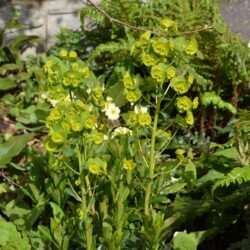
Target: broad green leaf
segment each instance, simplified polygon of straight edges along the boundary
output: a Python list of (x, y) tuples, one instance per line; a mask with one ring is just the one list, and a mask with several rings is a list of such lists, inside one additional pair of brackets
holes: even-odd
[(11, 249), (26, 250), (30, 250), (31, 248), (28, 238), (22, 236), (21, 233), (18, 232), (15, 225), (11, 223), (6, 221), (0, 216), (0, 247), (5, 247), (2, 249)]
[(198, 179), (198, 181), (197, 185), (202, 185), (206, 183), (213, 182), (218, 179), (220, 179), (224, 177), (224, 174), (220, 172), (213, 169), (214, 170), (210, 170), (206, 173), (208, 174), (203, 175), (202, 177)]
[(227, 158), (233, 159), (237, 160), (235, 159), (238, 159), (238, 155), (236, 147), (231, 147), (233, 148), (230, 148), (218, 151), (212, 155), (221, 156), (223, 156)]
[(196, 250), (197, 248), (197, 242), (193, 236), (184, 232), (177, 232), (173, 239), (173, 249), (176, 250)]
[(186, 183), (181, 182), (179, 183), (175, 183), (166, 188), (164, 191), (165, 194), (170, 194), (177, 193), (183, 190), (183, 189), (186, 185)]
[(26, 143), (32, 139), (33, 138), (33, 134), (22, 134), (24, 135), (15, 136), (11, 137), (7, 142), (0, 144), (0, 167), (2, 167), (10, 162), (12, 158), (20, 153), (26, 145)]
[(0, 78), (0, 90), (6, 90), (16, 87), (17, 84), (12, 80), (8, 78)]
[(23, 64), (21, 63), (7, 63), (0, 67), (0, 73), (1, 75), (5, 75), (7, 71), (9, 71), (20, 70), (23, 66)]

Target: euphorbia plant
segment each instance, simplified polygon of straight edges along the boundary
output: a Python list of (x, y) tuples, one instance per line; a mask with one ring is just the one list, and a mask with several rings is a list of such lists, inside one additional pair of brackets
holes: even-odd
[[(49, 132), (45, 147), (51, 153), (52, 161), (56, 162), (52, 171), (64, 173), (62, 178), (68, 182), (66, 191), (68, 202), (64, 204), (64, 210), (59, 211), (63, 214), (51, 224), (51, 232), (66, 218), (74, 222), (77, 228), (81, 246), (85, 245), (88, 250), (101, 246), (105, 246), (109, 249), (121, 249), (123, 244), (136, 243), (138, 248), (157, 249), (166, 243), (178, 215), (166, 215), (166, 208), (169, 203), (168, 194), (174, 192), (170, 191), (170, 187), (178, 183), (182, 189), (186, 184), (177, 170), (182, 163), (191, 165), (192, 153), (183, 149), (176, 150), (177, 159), (168, 155), (168, 148), (179, 126), (193, 125), (194, 121), (193, 110), (198, 106), (198, 98), (188, 97), (188, 91), (194, 80), (186, 65), (189, 58), (195, 55), (197, 50), (197, 43), (194, 37), (188, 38), (182, 37), (170, 38), (170, 32), (177, 32), (176, 24), (172, 20), (164, 19), (161, 24), (165, 32), (164, 36), (152, 35), (150, 31), (145, 32), (133, 43), (129, 56), (133, 58), (135, 62), (122, 71), (120, 78), (121, 85), (119, 90), (122, 94), (123, 101), (117, 102), (109, 96), (110, 90), (106, 86), (102, 76), (96, 77), (87, 64), (78, 58), (76, 52), (63, 50), (59, 53), (58, 57), (49, 57), (44, 67), (45, 72), (48, 78), (48, 90), (50, 100), (54, 105), (46, 121)], [(53, 236), (56, 246), (61, 249), (67, 249), (68, 245), (64, 243), (62, 229), (60, 242)], [(77, 205), (72, 207), (72, 198), (76, 201)]]

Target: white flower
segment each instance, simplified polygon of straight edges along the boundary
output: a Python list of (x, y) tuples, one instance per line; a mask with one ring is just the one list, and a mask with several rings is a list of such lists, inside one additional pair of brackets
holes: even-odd
[(108, 107), (107, 108), (106, 110), (105, 108), (105, 113), (109, 120), (117, 120), (119, 118), (120, 114), (120, 110), (119, 108), (114, 105), (116, 104), (110, 103)]
[(248, 48), (250, 48), (250, 42), (248, 42)]
[(55, 99), (49, 99), (49, 101), (53, 107), (55, 107), (57, 103), (61, 102), (60, 101)]
[(88, 88), (86, 92), (88, 93), (86, 94), (90, 94), (92, 90), (90, 89), (92, 88)]
[(125, 127), (119, 126), (121, 127), (117, 127), (113, 132), (111, 138), (113, 138), (119, 135), (125, 135), (127, 134), (132, 135), (132, 131), (129, 129)]
[(148, 108), (143, 106), (138, 106), (137, 104), (134, 108), (134, 111), (137, 115), (139, 112), (143, 113), (147, 113)]
[[(58, 103), (61, 101), (57, 99), (52, 99), (48, 98), (48, 100), (54, 108), (57, 104)], [(71, 99), (69, 95), (68, 95), (62, 100), (65, 101), (70, 101)], [(73, 97), (74, 99), (74, 96)]]
[(49, 93), (47, 92), (45, 92), (41, 94), (41, 98), (44, 99), (48, 99)]
[(112, 102), (114, 100), (110, 97), (107, 97), (106, 100), (108, 102)]

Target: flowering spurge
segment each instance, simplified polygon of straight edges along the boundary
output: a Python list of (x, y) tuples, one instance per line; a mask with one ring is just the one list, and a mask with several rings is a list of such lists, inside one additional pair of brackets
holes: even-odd
[(152, 119), (150, 115), (147, 111), (147, 107), (144, 107), (136, 105), (135, 104), (134, 111), (131, 111), (124, 115), (124, 118), (126, 123), (129, 127), (133, 127), (138, 125), (143, 127), (151, 125)]
[[(58, 159), (62, 155), (57, 171), (67, 183), (67, 188), (77, 201), (75, 218), (77, 229), (83, 236), (87, 250), (94, 249), (102, 241), (107, 248), (120, 249), (123, 242), (125, 229), (130, 218), (130, 204), (139, 204), (132, 209), (144, 213), (143, 218), (140, 222), (146, 241), (146, 245), (158, 250), (163, 238), (168, 239), (165, 225), (170, 221), (174, 222), (176, 218), (168, 218), (159, 210), (162, 206), (155, 198), (159, 193), (158, 187), (162, 187), (162, 180), (171, 181), (172, 176), (169, 171), (165, 172), (165, 158), (167, 162), (169, 145), (176, 133), (176, 124), (171, 117), (174, 103), (179, 115), (190, 125), (194, 123), (193, 110), (198, 106), (198, 98), (190, 98), (188, 92), (193, 83), (193, 76), (188, 72), (186, 67), (180, 67), (178, 55), (175, 51), (178, 39), (169, 39), (151, 35), (148, 31), (139, 38), (130, 53), (136, 52), (135, 59), (141, 61), (137, 64), (122, 68), (114, 90), (108, 82), (102, 76), (97, 77), (88, 68), (85, 63), (78, 59), (76, 53), (62, 51), (59, 57), (46, 64), (45, 71), (47, 72), (50, 98), (57, 99), (62, 96), (46, 120), (46, 124), (49, 130), (48, 140), (46, 144), (47, 151), (54, 152), (54, 158)], [(173, 161), (173, 170), (192, 159), (191, 151), (187, 148), (176, 151), (176, 157), (180, 162)], [(125, 112), (121, 114), (121, 110), (110, 96), (106, 98), (105, 93), (115, 96), (118, 89), (123, 96), (119, 102)], [(193, 42), (184, 46), (183, 54), (193, 55), (196, 49)], [(174, 21), (165, 19), (163, 23), (164, 29), (168, 32), (175, 29)], [(144, 206), (137, 202), (138, 198), (144, 200)], [(143, 70), (138, 70), (139, 63), (143, 64)], [(63, 101), (69, 95), (71, 100)], [(144, 103), (149, 107), (139, 106)]]

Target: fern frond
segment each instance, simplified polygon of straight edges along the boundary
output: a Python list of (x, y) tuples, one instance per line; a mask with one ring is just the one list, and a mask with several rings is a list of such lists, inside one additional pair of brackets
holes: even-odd
[(129, 43), (124, 40), (125, 39), (121, 39), (117, 42), (113, 42), (115, 41), (108, 42), (104, 44), (102, 44), (96, 47), (92, 52), (89, 57), (89, 61), (90, 61), (101, 55), (105, 53), (105, 54), (110, 53), (110, 54), (114, 54), (120, 51), (127, 51), (131, 48), (130, 47)]
[(241, 184), (244, 182), (250, 181), (250, 164), (249, 166), (243, 167), (239, 167), (235, 168), (230, 172), (223, 177), (223, 178), (216, 181), (212, 188), (212, 194), (218, 187), (222, 187), (226, 186), (227, 187), (233, 184)]

